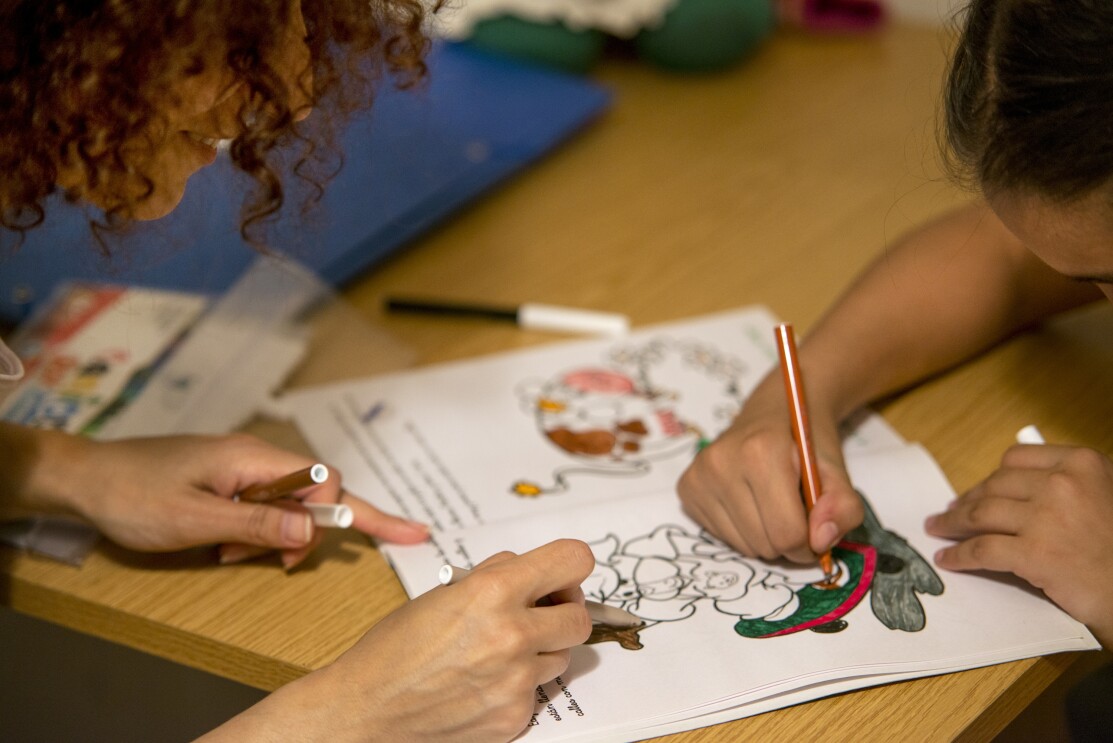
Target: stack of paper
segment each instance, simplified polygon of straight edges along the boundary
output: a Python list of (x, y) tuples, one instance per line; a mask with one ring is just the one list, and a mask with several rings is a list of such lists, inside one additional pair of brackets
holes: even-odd
[(225, 434), (270, 405), (271, 396), (307, 352), (308, 336), (304, 314), (331, 299), (331, 289), (298, 263), (276, 257), (260, 257), (225, 294), (215, 299), (198, 294), (130, 286), (80, 282), (65, 285), (14, 336), (10, 345), (26, 366), (26, 378), (0, 401), (0, 419), (33, 427), (58, 429), (104, 439), (189, 433)]
[(195, 322), (207, 305), (207, 298), (196, 294), (80, 282), (61, 285), (54, 295), (12, 338), (12, 348), (23, 361), (26, 377), (0, 404), (0, 420), (41, 428), (58, 429), (73, 433), (89, 432), (112, 407), (131, 394), (130, 386), (139, 386), (144, 377)]
[(446, 562), (469, 568), (499, 550), (524, 551), (563, 536), (588, 541), (596, 555), (596, 571), (583, 586), (589, 598), (623, 608), (642, 618), (645, 625), (629, 630), (597, 626), (591, 643), (575, 649), (568, 673), (538, 689), (537, 709), (526, 735), (538, 739), (631, 740), (726, 721), (856, 688), (1045, 654), (1098, 647), (1089, 632), (1038, 593), (1016, 581), (935, 571), (930, 556), (943, 544), (923, 534), (923, 518), (942, 509), (955, 495), (927, 452), (905, 442), (877, 416), (866, 416), (845, 438), (852, 481), (873, 508), (867, 521), (834, 551), (841, 573), (837, 586), (825, 587), (817, 569), (743, 558), (701, 531), (680, 509), (674, 482), (700, 447), (725, 428), (757, 381), (776, 363), (772, 316), (763, 309), (750, 309), (646, 329), (621, 340), (574, 342), (300, 392), (285, 398), (308, 440), (323, 457), (343, 471), (347, 487), (379, 507), (433, 524), (433, 541), (416, 547), (382, 546), (411, 597), (436, 586), (437, 569)]

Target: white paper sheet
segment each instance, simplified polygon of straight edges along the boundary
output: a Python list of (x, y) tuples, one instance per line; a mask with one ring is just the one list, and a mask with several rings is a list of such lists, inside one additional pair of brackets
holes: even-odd
[(646, 619), (648, 627), (612, 639), (574, 649), (570, 672), (539, 689), (536, 715), (524, 736), (539, 739), (629, 740), (723, 721), (860, 687), (1071, 649), (1097, 647), (1089, 632), (1036, 592), (1010, 581), (934, 572), (929, 558), (941, 544), (923, 534), (923, 517), (942, 508), (955, 495), (927, 452), (905, 442), (877, 416), (866, 416), (845, 439), (853, 481), (873, 505), (877, 519), (836, 552), (844, 573), (839, 587), (822, 592), (817, 569), (745, 560), (710, 538), (682, 513), (674, 492), (676, 479), (701, 444), (721, 432), (756, 383), (776, 361), (771, 315), (759, 307), (641, 330), (620, 341), (578, 341), (300, 392), (284, 401), (320, 456), (343, 470), (346, 486), (381, 508), (428, 521), (436, 527), (429, 545), (381, 547), (412, 597), (435, 586), (438, 568), (447, 561), (468, 568), (498, 550), (525, 551), (559, 537), (575, 537), (591, 543), (597, 555), (597, 572), (584, 586), (590, 598), (620, 606)]

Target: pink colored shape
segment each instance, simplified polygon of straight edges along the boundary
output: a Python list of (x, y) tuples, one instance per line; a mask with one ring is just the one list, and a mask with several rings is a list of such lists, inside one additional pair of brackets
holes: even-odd
[(596, 392), (614, 394), (627, 394), (633, 392), (635, 388), (634, 382), (627, 376), (613, 371), (601, 369), (583, 369), (566, 374), (562, 380), (565, 385), (582, 392)]

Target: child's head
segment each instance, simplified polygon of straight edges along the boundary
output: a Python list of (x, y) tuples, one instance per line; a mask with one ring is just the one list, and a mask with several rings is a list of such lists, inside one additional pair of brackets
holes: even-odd
[(1113, 4), (1091, 0), (973, 0), (965, 11), (964, 27), (953, 58), (945, 95), (946, 137), (953, 164), (988, 195), (1005, 188), (1058, 202), (1073, 201), (1109, 184), (1113, 174)]
[(1036, 256), (1065, 276), (1095, 283), (1113, 300), (1113, 3), (1090, 0), (973, 0), (966, 11), (964, 28), (955, 53), (945, 91), (946, 145), (954, 171), (976, 185), (1005, 224)]
[[(303, 173), (309, 153), (319, 158), (337, 116), (370, 104), (370, 84), (386, 72), (404, 85), (421, 77), (427, 41), (422, 31), (423, 5), (419, 0), (173, 0), (162, 2), (122, 2), (79, 0), (16, 0), (0, 5), (0, 183), (0, 225), (23, 230), (42, 222), (44, 198), (57, 188), (103, 209), (110, 220), (154, 219), (172, 210), (181, 199), (188, 177), (214, 159), (216, 140), (231, 140), (231, 159), (255, 181), (256, 191), (245, 210), (245, 226), (279, 209), (283, 199), (282, 177), (272, 150), (279, 144), (300, 141), (305, 145), (291, 164)], [(294, 126), (315, 108), (321, 111), (304, 125)]]

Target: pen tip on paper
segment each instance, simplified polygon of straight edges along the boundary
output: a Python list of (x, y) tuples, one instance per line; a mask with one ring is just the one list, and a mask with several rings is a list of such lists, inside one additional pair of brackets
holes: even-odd
[(822, 590), (831, 590), (840, 587), (840, 580), (842, 576), (842, 569), (835, 564), (830, 571), (825, 573), (823, 579), (813, 585)]

